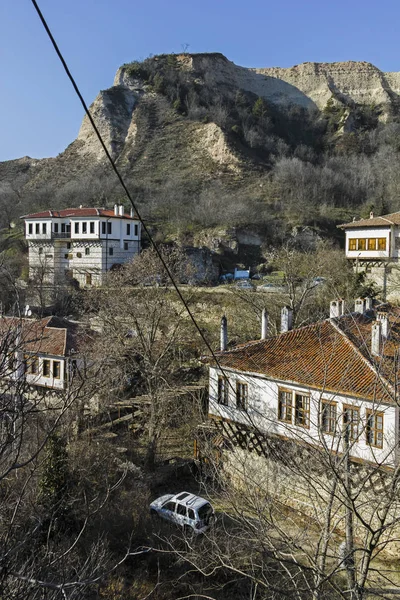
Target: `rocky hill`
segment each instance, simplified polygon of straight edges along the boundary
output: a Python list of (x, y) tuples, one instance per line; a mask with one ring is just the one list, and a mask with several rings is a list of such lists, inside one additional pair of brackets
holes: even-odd
[[(395, 155), (389, 158), (388, 148), (396, 153), (400, 147), (397, 121), (400, 93), (400, 73), (384, 73), (370, 63), (360, 62), (326, 63), (306, 63), (286, 69), (275, 67), (253, 69), (237, 66), (221, 54), (163, 55), (124, 65), (118, 69), (112, 87), (99, 93), (90, 109), (106, 144), (129, 184), (146, 217), (161, 225), (165, 236), (196, 228), (218, 227), (263, 228), (271, 235), (280, 235), (288, 226), (305, 225), (322, 228), (369, 206), (397, 203), (399, 177), (394, 174)], [(5, 208), (5, 222), (35, 207), (109, 203), (122, 195), (88, 120), (85, 116), (76, 140), (58, 157), (39, 160), (26, 158), (0, 163), (0, 203)], [(368, 173), (368, 184), (362, 179), (363, 172)], [(385, 167), (380, 163), (383, 153)]]

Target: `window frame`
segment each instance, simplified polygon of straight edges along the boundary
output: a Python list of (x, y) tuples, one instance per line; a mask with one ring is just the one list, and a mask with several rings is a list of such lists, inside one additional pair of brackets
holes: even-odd
[(237, 379), (236, 384), (236, 409), (246, 411), (248, 403), (248, 383)]
[(51, 376), (51, 360), (49, 359), (43, 359), (42, 362), (42, 376), (46, 378), (50, 378)]
[[(349, 427), (350, 434), (348, 440), (350, 442), (358, 442), (360, 435), (360, 407), (354, 405), (344, 404), (342, 406), (342, 418), (343, 430), (345, 433), (346, 427)], [(347, 424), (346, 419), (346, 415), (350, 410), (353, 418), (353, 413), (357, 413), (357, 422), (352, 418)], [(354, 431), (356, 431), (356, 435), (354, 435)]]
[(86, 273), (85, 280), (85, 284), (88, 285), (92, 285), (92, 274), (90, 273)]
[(33, 233), (33, 225), (32, 223), (28, 223), (28, 235), (32, 235)]
[(217, 385), (217, 404), (224, 406), (229, 406), (229, 381), (227, 377), (219, 374)]
[(135, 224), (134, 227), (134, 236), (137, 237), (138, 237), (139, 232), (139, 228), (138, 224)]
[(128, 223), (126, 225), (126, 235), (129, 236), (131, 235), (131, 225), (132, 224)]
[(129, 243), (126, 241), (124, 241), (124, 250), (127, 251), (129, 250)]
[(109, 249), (109, 253), (108, 251), (109, 256), (113, 256), (114, 254), (114, 250), (113, 246), (110, 246)]
[(385, 251), (386, 253), (387, 247), (387, 241), (386, 237), (382, 238), (377, 238), (377, 241), (378, 251)]
[(95, 234), (95, 223), (94, 221), (90, 221), (89, 224), (89, 233), (91, 234)]
[(82, 234), (87, 234), (87, 221), (83, 221), (82, 224)]
[(107, 224), (107, 235), (111, 235), (112, 233), (112, 222), (108, 221)]
[(89, 256), (90, 254), (90, 247), (85, 247), (85, 256)]
[(101, 224), (102, 225), (101, 229), (102, 235), (106, 235), (106, 221), (102, 221)]
[[(382, 449), (383, 447), (384, 425), (384, 412), (371, 409), (366, 409), (366, 417), (365, 436), (366, 444), (372, 447)], [(381, 429), (376, 426), (376, 418), (381, 418), (382, 425)], [(373, 437), (373, 442), (369, 441), (369, 437), (372, 431)], [(373, 418), (373, 426), (370, 425), (369, 422)], [(379, 443), (379, 435), (381, 435), (381, 439)]]
[[(301, 392), (294, 391), (294, 425), (301, 427), (305, 429), (310, 429), (310, 394), (306, 394)], [(302, 398), (306, 400), (306, 407), (298, 407), (298, 398)], [(300, 419), (299, 415), (305, 416), (305, 419)]]
[[(321, 399), (320, 412), (320, 428), (322, 433), (328, 435), (334, 436), (338, 430), (337, 424), (338, 420), (337, 402), (325, 399)], [(332, 408), (334, 413), (332, 416)], [(326, 411), (328, 413), (326, 416)]]
[(80, 232), (80, 222), (75, 222), (74, 225), (74, 232), (75, 234), (79, 234)]
[(35, 226), (35, 234), (38, 234), (39, 236), (40, 232), (40, 223), (36, 223)]
[[(293, 424), (293, 392), (295, 391), (286, 388), (278, 387), (278, 420), (285, 423)], [(290, 407), (288, 402), (282, 403), (281, 398), (281, 394), (290, 395)], [(284, 411), (282, 411), (282, 407), (284, 407)], [(284, 416), (280, 416), (284, 413)]]
[[(357, 249), (357, 238), (349, 238), (348, 241), (348, 251), (356, 251)], [(353, 246), (355, 247), (352, 247)]]
[(58, 223), (54, 223), (53, 225), (53, 229), (54, 233), (58, 233), (59, 231), (59, 225)]
[(52, 373), (53, 379), (60, 379), (61, 377), (61, 361), (57, 360), (53, 360), (52, 363)]

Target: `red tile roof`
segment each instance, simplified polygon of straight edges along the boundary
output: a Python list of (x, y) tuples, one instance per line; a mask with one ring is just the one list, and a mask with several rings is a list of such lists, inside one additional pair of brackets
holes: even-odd
[(8, 346), (18, 344), (15, 336), (20, 335), (21, 343), (21, 350), (25, 352), (34, 352), (39, 354), (43, 354), (59, 356), (68, 356), (72, 350), (77, 350), (79, 345), (78, 329), (76, 324), (54, 317), (48, 317), (40, 320), (17, 318), (19, 317), (0, 317), (0, 351), (7, 351)]
[(396, 225), (400, 225), (400, 212), (396, 212), (389, 214), (375, 217), (371, 218), (362, 219), (339, 225), (338, 224), (338, 228), (348, 229), (349, 228), (381, 227), (389, 227), (393, 224)]
[(351, 315), (339, 319), (327, 320), (287, 332), (266, 340), (251, 342), (229, 351), (217, 353), (218, 361), (222, 367), (263, 375), (270, 379), (294, 383), (325, 391), (391, 403), (393, 402), (393, 390), (391, 382), (395, 381), (394, 370), (398, 371), (395, 348), (398, 352), (400, 337), (394, 327), (391, 334), (396, 338), (384, 345), (382, 358), (376, 359), (369, 354), (372, 318), (361, 315)]
[(94, 208), (87, 207), (89, 208), (74, 208), (59, 210), (49, 210), (30, 214), (22, 216), (21, 218), (26, 219), (62, 218), (87, 217), (109, 217), (125, 219), (138, 219), (137, 214), (132, 217), (127, 212), (122, 215), (115, 215), (114, 209)]

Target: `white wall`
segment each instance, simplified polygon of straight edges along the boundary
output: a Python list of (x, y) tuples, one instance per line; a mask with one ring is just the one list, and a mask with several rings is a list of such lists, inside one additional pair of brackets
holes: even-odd
[[(221, 372), (215, 368), (210, 368), (209, 395), (209, 414), (256, 428), (263, 432), (277, 435), (319, 445), (325, 444), (330, 450), (340, 452), (343, 448), (343, 440), (341, 435), (343, 419), (343, 404), (360, 407), (360, 432), (358, 441), (352, 443), (350, 454), (355, 458), (373, 462), (383, 462), (391, 465), (395, 459), (394, 453), (395, 439), (399, 437), (396, 428), (398, 410), (393, 406), (384, 405), (342, 395), (329, 393), (286, 382), (277, 382), (250, 374), (245, 374), (227, 369), (223, 369), (230, 383), (229, 392), (229, 406), (218, 405), (218, 376)], [(310, 395), (310, 429), (283, 422), (278, 420), (278, 391), (279, 387)], [(384, 440), (382, 449), (370, 447), (366, 442), (365, 427), (366, 408), (384, 412)], [(337, 403), (337, 423), (338, 435), (323, 434), (320, 429), (319, 424), (321, 399)], [(248, 411), (243, 411), (236, 408), (236, 384), (237, 380), (248, 384)]]
[[(361, 260), (367, 258), (388, 258), (390, 255), (390, 227), (387, 229), (378, 228), (374, 229), (373, 228), (361, 229), (353, 229), (346, 231), (346, 258), (358, 258)], [(350, 239), (367, 239), (370, 238), (386, 238), (386, 251), (356, 250), (352, 251), (348, 250)], [(397, 256), (399, 252), (395, 251), (395, 256)]]

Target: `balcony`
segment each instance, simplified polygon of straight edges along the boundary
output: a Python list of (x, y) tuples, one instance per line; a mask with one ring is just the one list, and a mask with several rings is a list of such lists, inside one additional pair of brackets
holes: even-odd
[(52, 239), (71, 239), (71, 232), (63, 232), (61, 233), (57, 232), (52, 232)]

